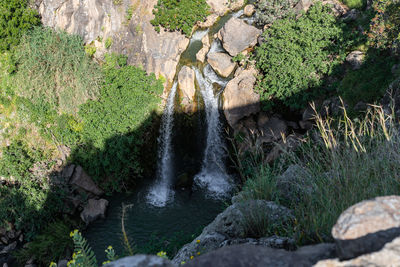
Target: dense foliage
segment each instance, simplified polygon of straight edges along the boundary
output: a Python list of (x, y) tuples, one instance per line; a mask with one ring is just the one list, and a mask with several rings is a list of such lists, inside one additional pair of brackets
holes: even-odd
[(294, 0), (257, 0), (255, 3), (256, 12), (255, 13), (256, 23), (261, 26), (272, 24), (275, 20), (280, 19), (286, 18), (292, 11), (293, 6), (298, 2)]
[(9, 48), (18, 44), (21, 36), (28, 30), (34, 26), (39, 24), (40, 22), (37, 12), (29, 8), (28, 7), (28, 0), (0, 0), (0, 52), (2, 52), (9, 49)]
[(364, 0), (343, 0), (340, 2), (342, 2), (348, 7), (351, 9), (362, 9), (366, 6), (366, 2), (368, 1)]
[(18, 94), (32, 100), (33, 104), (44, 105), (48, 104), (51, 108), (59, 112), (68, 113), (76, 113), (79, 105), (83, 103), (88, 99), (92, 99), (96, 97), (99, 90), (101, 79), (101, 73), (99, 69), (90, 59), (86, 54), (83, 45), (82, 39), (78, 36), (68, 34), (64, 32), (59, 32), (46, 28), (37, 27), (28, 34), (23, 37), (21, 44), (15, 52), (15, 59), (18, 69), (15, 75), (14, 86)]
[(379, 0), (373, 2), (373, 8), (376, 14), (371, 22), (370, 31), (368, 35), (372, 45), (377, 48), (388, 49), (392, 49), (399, 53), (400, 53), (400, 4), (398, 1), (390, 0)]
[(190, 36), (192, 32), (193, 27), (197, 21), (203, 21), (209, 13), (209, 7), (205, 0), (159, 0), (153, 11), (155, 18), (150, 22), (157, 28), (155, 28), (159, 33), (160, 29), (160, 26), (172, 31), (182, 31), (186, 36)]
[(147, 75), (145, 71), (139, 68), (126, 65), (126, 58), (113, 56), (107, 58), (108, 62), (105, 67), (105, 83), (101, 90), (98, 101), (90, 101), (83, 105), (79, 113), (82, 129), (78, 129), (83, 144), (76, 149), (73, 158), (80, 163), (99, 181), (105, 190), (118, 190), (122, 183), (132, 179), (132, 176), (140, 174), (141, 170), (139, 162), (139, 148), (143, 143), (147, 128), (152, 122), (152, 111), (156, 110), (159, 103), (163, 88), (161, 81), (155, 79), (155, 74)]
[(257, 89), (261, 96), (261, 100), (266, 103), (272, 99), (277, 99), (292, 107), (298, 108), (300, 103), (299, 99), (304, 96), (305, 92), (308, 88), (318, 86), (321, 82), (322, 75), (330, 73), (337, 62), (337, 55), (341, 49), (343, 32), (329, 8), (317, 3), (304, 15), (298, 19), (289, 18), (277, 21), (262, 34), (266, 41), (256, 48), (256, 66), (262, 72), (263, 76), (257, 85)]

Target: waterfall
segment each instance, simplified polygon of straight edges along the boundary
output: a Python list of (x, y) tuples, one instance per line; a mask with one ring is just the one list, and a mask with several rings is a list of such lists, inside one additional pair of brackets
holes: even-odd
[(174, 105), (177, 86), (177, 82), (175, 82), (169, 94), (164, 112), (162, 118), (162, 122), (160, 130), (158, 157), (157, 178), (147, 195), (147, 202), (158, 207), (164, 207), (173, 197), (174, 193), (171, 187), (171, 183), (173, 172), (172, 138), (174, 117)]
[(210, 196), (218, 198), (222, 197), (228, 194), (232, 187), (229, 175), (226, 173), (224, 161), (226, 149), (222, 135), (222, 126), (220, 122), (220, 116), (218, 104), (219, 95), (214, 95), (213, 84), (208, 77), (204, 77), (198, 69), (195, 69), (196, 76), (204, 102), (205, 106), (207, 125), (207, 132), (206, 147), (204, 152), (204, 156), (200, 173), (195, 176), (194, 180), (196, 184), (203, 188), (206, 188)]

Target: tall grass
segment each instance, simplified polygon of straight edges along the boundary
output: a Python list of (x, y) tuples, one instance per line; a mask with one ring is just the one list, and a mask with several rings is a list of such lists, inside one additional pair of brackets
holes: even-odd
[[(362, 118), (350, 119), (346, 111), (343, 107), (343, 117), (336, 119), (330, 117), (322, 118), (319, 114), (315, 115), (316, 131), (308, 135), (306, 142), (299, 146), (296, 151), (286, 151), (280, 158), (273, 167), (253, 165), (254, 172), (243, 188), (243, 197), (248, 198), (267, 199), (283, 204), (294, 211), (296, 219), (295, 229), (297, 242), (301, 244), (313, 243), (332, 240), (330, 232), (340, 214), (348, 207), (363, 200), (383, 195), (400, 194), (400, 140), (396, 119), (393, 114), (385, 114), (382, 107), (371, 105)], [(288, 196), (279, 191), (280, 174), (291, 164), (296, 164), (302, 167), (305, 171), (297, 174), (311, 187), (311, 193), (304, 192), (299, 199), (294, 200)]]

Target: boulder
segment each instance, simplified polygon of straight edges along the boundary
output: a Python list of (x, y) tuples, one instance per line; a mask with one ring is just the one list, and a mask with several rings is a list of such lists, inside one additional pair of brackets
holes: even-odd
[(350, 259), (358, 256), (364, 254), (380, 250), (384, 245), (400, 235), (400, 196), (387, 196), (385, 197), (378, 197), (374, 199), (361, 202), (352, 206), (343, 212), (332, 229), (332, 235), (335, 240), (339, 259)]
[(291, 202), (300, 202), (304, 195), (309, 195), (313, 193), (313, 188), (312, 183), (311, 176), (302, 166), (296, 165), (290, 165), (283, 174), (277, 177), (276, 185), (278, 190), (280, 194), (283, 198), (288, 200)]
[(267, 266), (282, 267), (290, 267), (295, 266), (299, 267), (304, 266), (312, 266), (311, 262), (309, 260), (294, 253), (283, 250), (275, 249), (247, 244), (237, 245), (224, 247), (204, 255), (201, 255), (186, 263), (184, 266), (191, 267), (217, 266), (220, 267), (263, 267)]
[(246, 49), (250, 48), (256, 45), (258, 37), (262, 32), (262, 31), (244, 22), (244, 21), (234, 17), (232, 17), (224, 26), (218, 33), (218, 37), (221, 41), (224, 48), (232, 57), (237, 55)]
[(309, 8), (310, 8), (313, 3), (312, 0), (301, 0), (295, 5), (294, 10), (296, 13), (297, 14), (303, 12), (307, 12)]
[(252, 70), (245, 70), (237, 77), (229, 81), (223, 92), (223, 108), (226, 119), (230, 126), (234, 128), (238, 121), (243, 118), (252, 114), (257, 114), (260, 110), (260, 96), (254, 92), (253, 88), (256, 81), (255, 76), (256, 72)]
[(86, 191), (98, 196), (103, 194), (104, 193), (93, 181), (90, 177), (83, 169), (81, 166), (77, 166), (75, 169), (74, 173), (69, 183), (73, 185), (75, 185), (85, 190)]
[[(187, 261), (192, 256), (197, 255), (197, 252), (206, 253), (216, 249), (226, 244), (227, 240), (242, 238), (246, 238), (246, 233), (247, 231), (245, 221), (253, 216), (255, 212), (260, 212), (268, 218), (269, 222), (273, 223), (276, 222), (285, 223), (294, 218), (291, 211), (284, 207), (278, 205), (273, 202), (269, 202), (264, 200), (247, 200), (249, 201), (238, 202), (234, 203), (216, 217), (214, 221), (204, 228), (201, 234), (190, 243), (183, 246), (176, 255), (173, 260), (174, 263), (179, 264), (183, 261)], [(272, 240), (269, 244), (273, 244)]]
[[(157, 77), (162, 76), (166, 78), (169, 83), (173, 81), (181, 53), (185, 50), (189, 43), (189, 39), (185, 37), (182, 33), (165, 31), (162, 29), (159, 34), (155, 31), (154, 27), (150, 22), (154, 17), (152, 12), (157, 0), (135, 1), (122, 1), (122, 5), (116, 5), (112, 1), (94, 0), (88, 1), (66, 0), (41, 0), (38, 6), (38, 10), (44, 26), (60, 29), (72, 34), (76, 34), (81, 36), (86, 44), (95, 43), (99, 37), (104, 41), (112, 37), (113, 45), (107, 50), (103, 44), (96, 44), (96, 52), (95, 57), (101, 60), (103, 55), (108, 52), (114, 52), (120, 54), (124, 54), (128, 56), (128, 63), (139, 67), (143, 67), (147, 72), (155, 73)], [(129, 9), (133, 13), (131, 18), (127, 20), (126, 15)]]
[(314, 267), (361, 267), (368, 266), (379, 267), (396, 266), (400, 266), (400, 250), (399, 252), (400, 244), (400, 237), (399, 237), (388, 243), (379, 251), (368, 254), (362, 255), (356, 258), (346, 261), (340, 261), (339, 259), (335, 259), (319, 261)]
[(6, 246), (0, 251), (0, 255), (4, 254), (8, 254), (12, 251), (17, 247), (17, 241), (15, 241), (10, 244)]
[(248, 244), (267, 247), (280, 249), (293, 250), (296, 248), (295, 240), (292, 238), (286, 237), (272, 236), (270, 237), (265, 237), (257, 239), (253, 238), (246, 238), (230, 239), (226, 240), (220, 244), (220, 247), (236, 245), (243, 244)]
[(252, 16), (254, 14), (255, 10), (255, 9), (254, 5), (250, 4), (249, 4), (245, 6), (244, 11), (244, 15), (247, 16)]
[(227, 77), (232, 73), (236, 66), (236, 63), (232, 61), (232, 59), (229, 55), (225, 53), (216, 52), (214, 53), (209, 53), (207, 56), (207, 60), (208, 62), (215, 71), (221, 76), (226, 78)]
[(187, 66), (183, 66), (185, 67), (182, 67), (178, 75), (178, 85), (180, 90), (182, 94), (183, 99), (185, 99), (190, 102), (193, 102), (196, 90), (195, 87), (195, 75), (194, 70)]
[(203, 46), (196, 55), (196, 59), (204, 64), (205, 58), (207, 54), (210, 49), (210, 42), (208, 34), (207, 34), (202, 38), (202, 42)]
[(85, 205), (83, 210), (80, 215), (81, 218), (86, 224), (87, 225), (92, 222), (100, 218), (105, 218), (105, 215), (108, 204), (108, 201), (104, 199), (94, 200), (96, 199), (90, 199), (86, 205)]
[(346, 57), (346, 61), (351, 65), (353, 70), (355, 70), (360, 69), (364, 61), (365, 55), (363, 52), (359, 51), (353, 51)]
[(278, 117), (279, 116), (274, 116), (263, 122), (263, 121), (259, 119), (258, 121), (258, 125), (259, 131), (261, 134), (260, 138), (259, 136), (259, 141), (264, 142), (262, 143), (267, 143), (276, 141), (282, 138), (282, 135), (287, 135), (288, 127), (285, 121)]
[(335, 258), (336, 254), (336, 249), (335, 244), (331, 243), (320, 243), (320, 244), (304, 246), (295, 251), (296, 254), (307, 259), (314, 264), (321, 260), (333, 258)]
[(167, 259), (163, 258), (153, 255), (144, 255), (140, 254), (133, 256), (125, 257), (104, 265), (104, 267), (174, 267), (177, 266), (173, 264)]
[(234, 11), (239, 9), (244, 5), (245, 1), (243, 0), (206, 0), (207, 4), (211, 7), (211, 12), (219, 16), (223, 16), (225, 14), (229, 11)]
[(212, 14), (208, 16), (207, 16), (206, 20), (201, 22), (197, 22), (197, 26), (201, 28), (208, 28), (214, 25), (217, 20), (218, 20), (219, 16), (216, 14)]

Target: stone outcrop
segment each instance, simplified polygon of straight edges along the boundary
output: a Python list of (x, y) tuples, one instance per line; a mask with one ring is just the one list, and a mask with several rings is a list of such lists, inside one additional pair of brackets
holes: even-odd
[[(236, 242), (228, 240), (236, 240), (242, 238), (246, 238), (245, 220), (251, 216), (253, 211), (261, 212), (268, 217), (268, 219), (271, 223), (276, 222), (284, 222), (292, 219), (291, 211), (284, 207), (278, 205), (272, 202), (261, 200), (249, 200), (251, 201), (238, 202), (231, 205), (223, 212), (217, 216), (215, 220), (204, 229), (203, 232), (190, 243), (182, 247), (172, 261), (177, 264), (188, 260), (192, 256), (197, 255), (197, 252), (206, 253), (223, 246), (230, 242)], [(263, 244), (272, 244), (275, 242), (265, 242)]]
[(235, 56), (247, 49), (252, 47), (256, 45), (258, 37), (262, 32), (262, 31), (253, 26), (249, 25), (242, 20), (234, 17), (230, 19), (218, 33), (218, 37), (221, 41), (224, 48), (231, 56)]
[(210, 49), (210, 42), (208, 34), (206, 34), (201, 40), (203, 45), (202, 47), (196, 55), (196, 59), (202, 63), (204, 63), (205, 59), (207, 54)]
[(355, 70), (360, 69), (364, 61), (365, 55), (363, 52), (359, 51), (353, 51), (346, 57), (346, 61), (351, 65), (353, 70)]
[(256, 76), (256, 70), (244, 70), (240, 75), (229, 81), (224, 91), (223, 96), (223, 108), (225, 116), (229, 124), (233, 128), (235, 128), (236, 123), (241, 119), (252, 114), (257, 114), (260, 110), (260, 96), (254, 92), (253, 88), (256, 81), (255, 74)]
[(139, 254), (141, 255), (137, 255), (123, 258), (113, 262), (104, 265), (104, 267), (173, 267), (177, 265), (174, 265), (167, 259), (152, 255), (145, 255)]
[(239, 9), (244, 5), (245, 1), (243, 0), (206, 0), (207, 4), (211, 7), (211, 12), (219, 16), (223, 16), (225, 14), (229, 11), (235, 11)]
[(332, 230), (332, 235), (337, 246), (338, 257), (341, 259), (350, 259), (360, 255), (379, 250), (388, 242), (400, 235), (400, 196), (388, 196), (386, 197), (378, 197), (374, 199), (361, 202), (349, 208), (341, 214)]
[(227, 77), (231, 75), (236, 66), (236, 63), (232, 61), (232, 59), (228, 54), (224, 53), (217, 52), (215, 53), (209, 53), (207, 56), (207, 60), (208, 62), (215, 71), (221, 76), (226, 78)]
[(105, 215), (108, 204), (108, 201), (104, 199), (94, 200), (96, 199), (90, 199), (86, 205), (85, 205), (83, 210), (80, 215), (81, 218), (86, 224), (87, 225), (96, 220), (100, 218), (105, 218)]
[[(80, 35), (87, 44), (93, 43), (97, 47), (95, 57), (101, 57), (106, 51), (124, 54), (128, 56), (128, 63), (138, 66), (142, 66), (146, 71), (155, 73), (158, 78), (161, 75), (171, 82), (175, 75), (175, 70), (180, 58), (180, 54), (185, 50), (190, 41), (183, 34), (176, 32), (166, 32), (162, 30), (158, 34), (150, 23), (153, 18), (152, 10), (158, 0), (146, 0), (148, 1), (134, 0), (130, 1), (124, 0), (121, 5), (115, 5), (113, 1), (93, 0), (89, 1), (77, 0), (37, 0), (37, 6), (44, 26), (61, 29), (69, 33)], [(113, 44), (108, 50), (105, 46), (106, 39)], [(132, 17), (128, 18), (126, 16), (128, 9), (132, 11)]]
[[(74, 169), (72, 177), (69, 183), (73, 185), (77, 186), (85, 190), (86, 191), (98, 196), (103, 194), (104, 193), (93, 181), (90, 177), (83, 169), (81, 166), (76, 166)], [(71, 168), (67, 171), (71, 171), (72, 168)]]
[(180, 91), (181, 99), (182, 97), (182, 102), (181, 102), (183, 106), (189, 108), (186, 111), (192, 110), (192, 108), (190, 107), (193, 103), (196, 91), (195, 86), (195, 75), (194, 70), (187, 66), (183, 66), (178, 75), (178, 84)]

